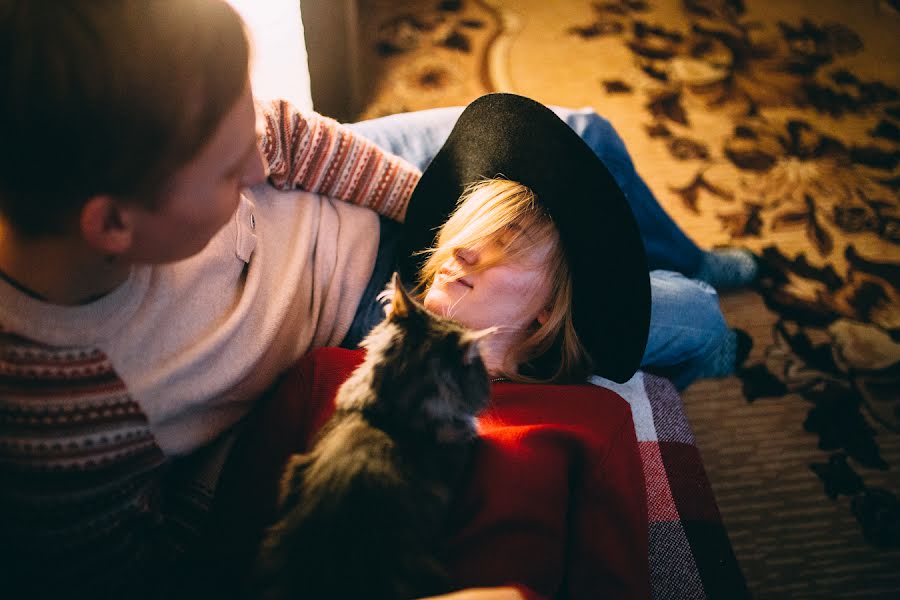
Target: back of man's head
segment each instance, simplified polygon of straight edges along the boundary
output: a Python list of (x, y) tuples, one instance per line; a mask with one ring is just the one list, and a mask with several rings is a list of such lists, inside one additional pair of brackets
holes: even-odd
[(71, 227), (85, 201), (94, 195), (107, 194), (153, 206), (173, 173), (199, 152), (246, 87), (249, 49), (241, 20), (224, 0), (0, 0), (0, 214), (21, 236), (34, 237), (64, 233)]

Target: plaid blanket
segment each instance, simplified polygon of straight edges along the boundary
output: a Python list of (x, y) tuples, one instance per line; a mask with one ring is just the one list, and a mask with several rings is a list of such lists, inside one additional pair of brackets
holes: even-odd
[(726, 532), (678, 393), (669, 380), (640, 372), (623, 385), (598, 377), (591, 378), (592, 383), (617, 391), (631, 406), (643, 465), (648, 497), (650, 563), (653, 600), (720, 598), (734, 599), (750, 597)]
[[(678, 393), (669, 380), (639, 371), (629, 382), (619, 384), (597, 377), (591, 379), (592, 383), (615, 391), (630, 404), (643, 467), (648, 500), (649, 558), (652, 597), (656, 600), (681, 599), (748, 599), (749, 594), (726, 532)], [(244, 440), (248, 454), (237, 464), (232, 464), (231, 482), (257, 481), (255, 486), (238, 485), (223, 495), (232, 494), (234, 505), (220, 506), (220, 517), (230, 524), (227, 530), (234, 535), (235, 525), (242, 522), (252, 529), (259, 526), (250, 516), (259, 514), (261, 493), (258, 481), (278, 481), (280, 469), (276, 467), (273, 475), (264, 473), (263, 468), (279, 463), (266, 453), (280, 453), (278, 439), (294, 448), (297, 436), (306, 439), (311, 435), (309, 431), (282, 427), (287, 418), (281, 399), (290, 407), (298, 406), (293, 400), (304, 381), (311, 381), (314, 377), (301, 378), (298, 372), (283, 382), (269, 415), (260, 415), (257, 437), (249, 436)], [(339, 385), (357, 363), (344, 361), (333, 363), (341, 370), (332, 386)], [(306, 417), (294, 415), (306, 427), (320, 426), (325, 414), (308, 423)], [(282, 426), (273, 427), (273, 418)]]

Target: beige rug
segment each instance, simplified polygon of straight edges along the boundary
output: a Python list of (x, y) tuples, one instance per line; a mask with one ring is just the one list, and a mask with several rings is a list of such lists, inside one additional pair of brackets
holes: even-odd
[(900, 597), (900, 556), (897, 507), (888, 506), (900, 493), (900, 170), (900, 10), (895, 0), (764, 0), (574, 1), (524, 0), (440, 1), (360, 0), (363, 89), (370, 92), (359, 118), (465, 103), (488, 91), (511, 91), (551, 104), (593, 108), (612, 121), (631, 151), (638, 169), (669, 213), (701, 246), (742, 245), (765, 256), (775, 275), (760, 293), (748, 291), (723, 296), (722, 303), (728, 322), (751, 333), (755, 348), (740, 378), (695, 383), (683, 397), (730, 536), (751, 590), (756, 597), (815, 598)]

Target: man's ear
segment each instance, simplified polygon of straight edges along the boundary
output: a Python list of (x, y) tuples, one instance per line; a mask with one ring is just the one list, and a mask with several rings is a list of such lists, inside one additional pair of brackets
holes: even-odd
[(121, 255), (130, 249), (133, 241), (133, 222), (130, 214), (123, 206), (120, 200), (108, 195), (98, 195), (90, 198), (82, 207), (79, 224), (82, 237), (89, 246), (101, 253), (107, 255)]

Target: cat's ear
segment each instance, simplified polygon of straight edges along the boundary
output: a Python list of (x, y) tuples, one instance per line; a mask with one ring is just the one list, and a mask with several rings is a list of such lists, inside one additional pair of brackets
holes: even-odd
[(476, 342), (480, 341), (485, 338), (496, 333), (501, 329), (497, 326), (490, 327), (478, 330), (470, 330), (466, 332), (466, 337), (467, 341), (472, 341)]
[(390, 313), (392, 317), (401, 318), (406, 318), (417, 310), (415, 300), (413, 300), (401, 282), (399, 274), (396, 272), (392, 275), (391, 285), (394, 291), (391, 304)]
[(469, 366), (473, 364), (480, 356), (479, 346), (477, 341), (473, 340), (468, 343), (465, 349), (465, 352), (463, 356), (463, 365)]
[(463, 357), (463, 363), (470, 366), (480, 355), (479, 347), (481, 340), (497, 332), (498, 327), (490, 327), (485, 329), (474, 331), (468, 331), (465, 336), (463, 342), (466, 346), (465, 353)]

